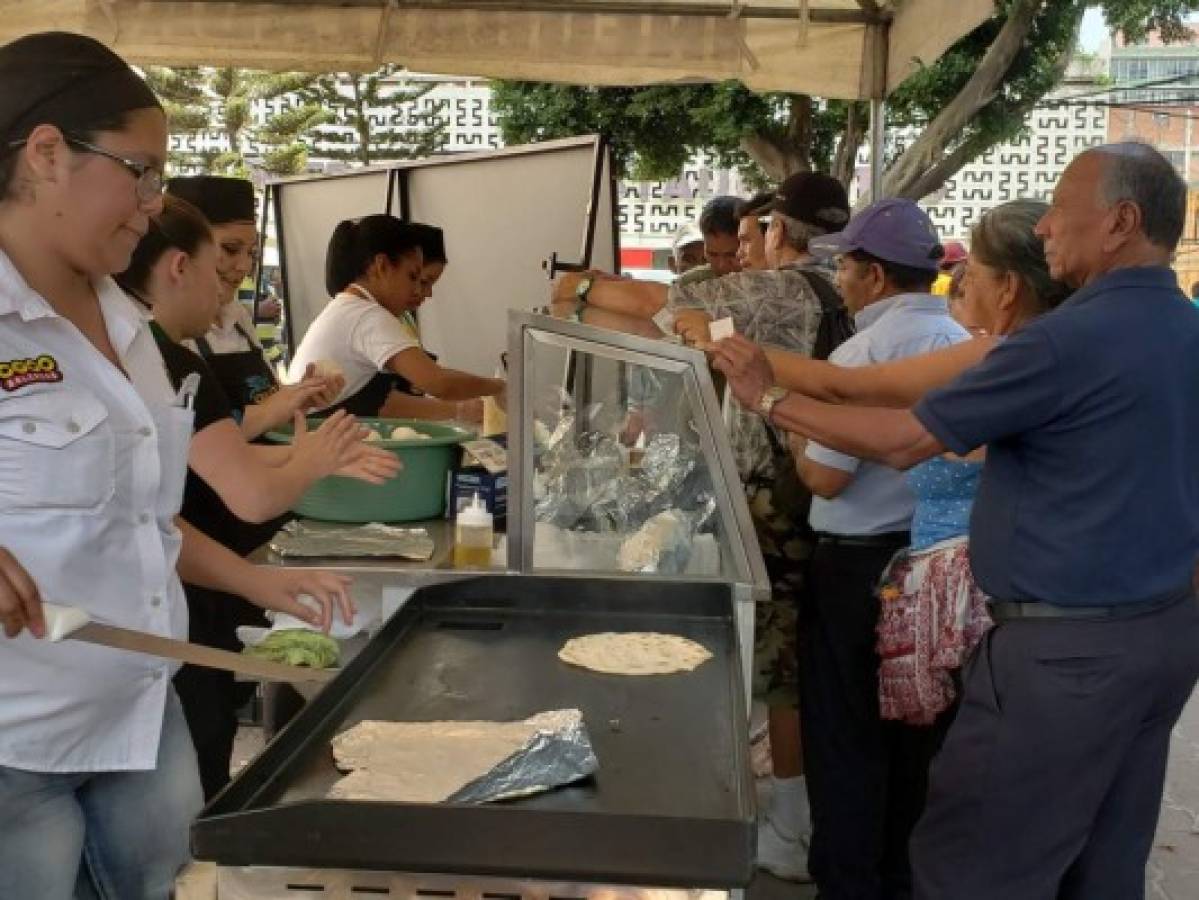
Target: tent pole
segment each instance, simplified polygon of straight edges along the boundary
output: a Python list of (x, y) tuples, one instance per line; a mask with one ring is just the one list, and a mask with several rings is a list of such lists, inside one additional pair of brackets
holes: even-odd
[(870, 103), (870, 202), (875, 203), (882, 199), (882, 188), (884, 167), (886, 106), (883, 98), (871, 98)]

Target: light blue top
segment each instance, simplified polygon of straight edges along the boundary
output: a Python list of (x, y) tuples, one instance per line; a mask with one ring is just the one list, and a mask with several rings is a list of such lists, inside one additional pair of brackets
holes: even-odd
[(922, 550), (939, 542), (966, 535), (969, 529), (969, 520), (982, 469), (982, 463), (948, 459), (938, 455), (911, 469), (907, 475), (908, 486), (917, 499), (911, 526), (911, 546), (913, 550)]
[[(929, 352), (968, 339), (969, 335), (949, 314), (944, 298), (928, 294), (901, 294), (871, 304), (855, 316), (858, 332), (829, 355), (829, 361), (842, 366), (865, 366)], [(907, 530), (911, 524), (915, 500), (903, 473), (879, 464), (863, 461), (812, 442), (808, 444), (807, 457), (818, 463), (853, 474), (853, 479), (841, 494), (830, 500), (813, 497), (809, 522), (815, 531), (843, 535), (868, 535)]]

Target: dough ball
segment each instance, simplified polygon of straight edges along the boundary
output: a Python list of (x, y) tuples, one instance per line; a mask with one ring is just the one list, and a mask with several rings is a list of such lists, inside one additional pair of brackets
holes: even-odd
[(372, 428), (373, 429), (368, 429), (367, 433), (364, 437), (363, 440), (367, 442), (381, 442), (383, 438), (380, 432)]
[(395, 441), (399, 441), (425, 439), (426, 435), (408, 426), (396, 426), (390, 433), (390, 440)]

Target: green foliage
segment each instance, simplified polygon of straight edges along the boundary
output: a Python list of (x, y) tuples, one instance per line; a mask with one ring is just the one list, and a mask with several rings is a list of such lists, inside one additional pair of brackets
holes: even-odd
[(492, 84), (492, 109), (496, 112), (505, 144), (531, 143), (588, 133), (604, 133), (610, 141), (614, 164), (620, 176), (641, 179), (674, 178), (696, 151), (704, 150), (713, 154), (721, 164), (748, 168), (750, 161), (739, 142), (747, 132), (767, 129), (786, 119), (776, 97), (753, 94), (738, 83), (654, 86), (642, 88), (607, 88), (507, 81)]
[[(524, 143), (593, 132), (608, 135), (619, 174), (641, 178), (674, 178), (696, 151), (711, 152), (719, 164), (738, 166), (754, 179), (755, 162), (764, 164), (760, 147), (784, 149), (793, 165), (805, 164), (827, 170), (846, 128), (849, 103), (816, 101), (797, 121), (794, 95), (752, 93), (737, 82), (640, 88), (597, 88), (521, 82), (497, 82), (493, 88), (493, 102), (506, 143)], [(972, 116), (968, 128), (952, 136), (943, 151), (967, 144), (976, 155), (996, 143), (1018, 137), (1031, 107), (1055, 86), (1064, 57), (1073, 47), (1086, 0), (1043, 0), (1030, 31), (998, 91)], [(999, 32), (1016, 0), (997, 0), (997, 14), (951, 47), (943, 57), (911, 76), (888, 100), (888, 122), (895, 127), (924, 128), (961, 92)], [(1171, 41), (1187, 35), (1186, 15), (1199, 9), (1199, 0), (1105, 0), (1099, 3), (1110, 25), (1134, 41), (1155, 30)], [(901, 148), (892, 148), (891, 164)], [(746, 149), (757, 151), (751, 160)]]
[(254, 119), (254, 102), (285, 97), (310, 88), (318, 76), (306, 73), (267, 73), (225, 67), (214, 69), (178, 68), (151, 68), (146, 71), (147, 81), (162, 100), (172, 134), (183, 135), (215, 131), (225, 135), (229, 148), (223, 151), (203, 150), (172, 153), (171, 163), (176, 167), (232, 175), (247, 175), (254, 165), (276, 174), (291, 174), (303, 171), (307, 161), (308, 148), (303, 142), (303, 135), (330, 120), (330, 113), (313, 103), (287, 104), (255, 128)]
[(268, 172), (275, 175), (289, 175), (302, 173), (306, 168), (308, 157), (308, 150), (305, 144), (301, 142), (295, 142), (286, 145), (273, 147), (263, 154), (262, 167)]
[(380, 160), (427, 157), (441, 151), (448, 141), (448, 123), (442, 116), (443, 104), (429, 105), (418, 104), (436, 85), (432, 83), (411, 83), (403, 80), (403, 70), (390, 65), (364, 75), (338, 73), (321, 76), (300, 93), (307, 102), (319, 104), (329, 115), (311, 135), (313, 144), (320, 147), (320, 155), (367, 164)]

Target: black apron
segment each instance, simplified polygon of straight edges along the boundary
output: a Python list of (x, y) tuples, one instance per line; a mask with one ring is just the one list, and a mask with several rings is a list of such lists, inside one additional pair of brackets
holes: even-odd
[[(210, 800), (229, 780), (230, 759), (238, 725), (237, 710), (249, 700), (255, 689), (254, 682), (236, 683), (231, 673), (185, 664), (173, 679), (194, 742), (205, 800)], [(291, 517), (286, 515), (261, 524), (247, 523), (234, 515), (211, 487), (189, 469), (181, 514), (188, 523), (244, 558), (267, 541)], [(184, 583), (189, 611), (189, 637), (194, 642), (236, 652), (242, 650), (235, 631), (241, 625), (268, 627), (263, 610), (236, 596)], [(272, 371), (241, 325), (236, 328), (250, 346), (251, 350), (217, 355), (204, 337), (197, 340), (198, 349), (225, 393), (236, 416), (240, 416), (248, 405), (260, 401), (278, 388)]]
[(397, 387), (396, 382), (399, 377), (388, 373), (378, 372), (359, 391), (342, 401), (322, 411), (321, 415), (330, 415), (338, 411), (343, 410), (357, 417), (378, 417), (391, 391)]

